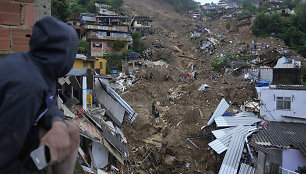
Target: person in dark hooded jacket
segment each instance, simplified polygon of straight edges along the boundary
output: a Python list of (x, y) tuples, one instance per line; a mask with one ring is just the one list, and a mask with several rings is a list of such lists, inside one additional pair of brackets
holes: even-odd
[(55, 95), (56, 85), (57, 79), (64, 76), (69, 72), (73, 65), (77, 49), (78, 38), (74, 29), (60, 21), (52, 17), (45, 17), (34, 24), (30, 43), (30, 52), (19, 52), (8, 55), (0, 60), (0, 159), (0, 174), (22, 174), (29, 173), (32, 167), (29, 163), (29, 153), (41, 145), (48, 145), (56, 163), (53, 173), (68, 173), (61, 169), (73, 171), (75, 161), (79, 142), (79, 131), (77, 126), (67, 121), (64, 121), (64, 116), (57, 106), (57, 99)]

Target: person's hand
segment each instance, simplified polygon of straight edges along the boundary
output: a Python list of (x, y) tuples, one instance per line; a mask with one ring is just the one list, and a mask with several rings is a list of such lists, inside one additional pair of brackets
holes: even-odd
[(51, 129), (47, 132), (45, 136), (43, 136), (41, 140), (40, 145), (47, 145), (50, 149), (52, 156), (53, 154), (52, 158), (56, 161), (59, 162), (63, 160), (69, 156), (78, 146), (79, 140), (78, 131), (78, 127), (70, 122), (56, 121), (53, 124)]

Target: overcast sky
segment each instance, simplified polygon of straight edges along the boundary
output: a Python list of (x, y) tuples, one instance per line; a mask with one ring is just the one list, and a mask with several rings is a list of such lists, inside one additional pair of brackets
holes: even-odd
[(203, 5), (206, 3), (211, 3), (212, 2), (217, 3), (220, 1), (218, 0), (194, 0), (197, 2), (201, 2), (202, 6)]

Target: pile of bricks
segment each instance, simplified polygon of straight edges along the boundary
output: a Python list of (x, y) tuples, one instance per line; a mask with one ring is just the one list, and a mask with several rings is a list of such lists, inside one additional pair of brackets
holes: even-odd
[(30, 39), (32, 32), (32, 28), (35, 22), (40, 18), (44, 16), (50, 15), (51, 10), (50, 8), (51, 4), (50, 0), (6, 0), (4, 1), (0, 1), (0, 58), (2, 54), (3, 55), (12, 53), (18, 51), (29, 51), (29, 45), (28, 43)]

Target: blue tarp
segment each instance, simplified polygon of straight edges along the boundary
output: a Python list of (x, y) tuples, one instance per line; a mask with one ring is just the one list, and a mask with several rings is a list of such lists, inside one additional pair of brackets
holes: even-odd
[(131, 54), (130, 52), (130, 57), (132, 57), (136, 58), (137, 57), (137, 53), (133, 52)]
[(221, 116), (232, 116), (232, 113), (228, 112), (226, 112)]
[(270, 81), (266, 80), (260, 80), (256, 81), (256, 87), (262, 87), (269, 86), (270, 85)]

